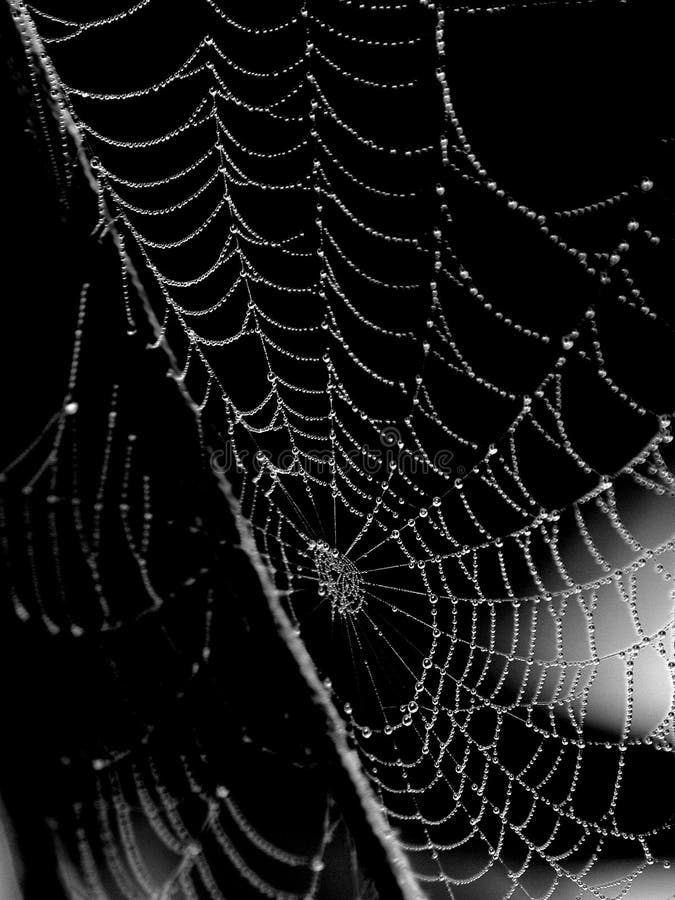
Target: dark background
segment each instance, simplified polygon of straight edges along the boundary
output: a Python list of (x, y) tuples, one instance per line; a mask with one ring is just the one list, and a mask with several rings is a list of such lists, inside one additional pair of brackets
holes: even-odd
[[(159, 722), (161, 754), (171, 781), (171, 758), (197, 736), (216, 769), (236, 770), (271, 831), (286, 835), (311, 820), (314, 795), (327, 791), (321, 749), (315, 750), (321, 774), (305, 774), (283, 794), (289, 761), (316, 745), (311, 716), (291, 699), (295, 676), (271, 667), (275, 644), (262, 611), (244, 612), (236, 597), (248, 596), (245, 567), (220, 542), (235, 543), (199, 469), (190, 423), (179, 401), (144, 357), (141, 343), (129, 346), (112, 278), (113, 262), (86, 239), (85, 187), (76, 188), (75, 220), (58, 198), (42, 136), (31, 132), (36, 126), (16, 41), (3, 13), (2, 78), (6, 162), (1, 175), (5, 225), (2, 347), (3, 377), (3, 463), (27, 445), (59, 404), (69, 364), (81, 280), (100, 274), (90, 332), (86, 391), (102, 415), (92, 416), (80, 441), (92, 454), (82, 465), (94, 476), (111, 381), (119, 380), (126, 424), (143, 435), (145, 466), (167, 491), (160, 505), (167, 591), (206, 567), (210, 573), (189, 600), (194, 622), (184, 619), (181, 590), (159, 633), (152, 627), (124, 630), (106, 642), (78, 644), (69, 636), (54, 638), (29, 624), (18, 626), (6, 603), (3, 615), (2, 683), (6, 685), (0, 785), (26, 869), (26, 897), (57, 897), (52, 844), (44, 816), (52, 816), (66, 835), (74, 797), (89, 803), (94, 788), (88, 762), (102, 749), (135, 747), (149, 722)], [(458, 114), (489, 172), (525, 202), (540, 209), (580, 206), (650, 177), (655, 190), (577, 225), (590, 245), (607, 246), (633, 213), (664, 237), (658, 247), (636, 241), (629, 261), (648, 286), (650, 306), (672, 323), (673, 122), (668, 73), (667, 3), (597, 3), (590, 7), (555, 7), (512, 14), (456, 17), (448, 68)], [(631, 395), (650, 408), (673, 408), (672, 339), (627, 316), (600, 287), (561, 267), (484, 197), (459, 180), (453, 200), (455, 246), (499, 308), (560, 336), (569, 332), (590, 302), (599, 304), (615, 367)], [(202, 14), (169, 9), (142, 21), (127, 47), (111, 46), (108, 60), (97, 55), (71, 60), (72, 70), (94, 73), (99, 90), (142, 81), (144, 74), (166, 69), (204, 28)], [(589, 432), (589, 452), (595, 451), (598, 467), (612, 472), (639, 448), (653, 430), (653, 421), (623, 420), (605, 395), (594, 397), (580, 372), (576, 429)], [(548, 365), (557, 347), (535, 359), (481, 313), (464, 308), (456, 322), (482, 371), (516, 389)], [(230, 651), (205, 678), (190, 679), (191, 659), (200, 646), (205, 598), (216, 575), (227, 580), (228, 610), (219, 626)], [(502, 411), (458, 391), (452, 413), (485, 442), (498, 433)], [(265, 757), (266, 781), (261, 783), (262, 764), (241, 753), (232, 733), (254, 732), (256, 746), (272, 743), (283, 761), (283, 779)], [(542, 495), (559, 507), (577, 486), (560, 475), (552, 485), (534, 450), (529, 471), (541, 470)], [(651, 783), (662, 788), (672, 781), (671, 754), (653, 754), (635, 769), (651, 768)], [(118, 588), (120, 608), (128, 601), (128, 573), (111, 565), (110, 585)], [(125, 661), (125, 693), (100, 660), (107, 657)], [(72, 573), (72, 608), (87, 607)], [(635, 789), (632, 800), (637, 814), (645, 805), (644, 791)], [(9, 517), (13, 542), (21, 543), (20, 522)], [(224, 731), (212, 723), (224, 712), (233, 728)], [(77, 15), (74, 6), (52, 4), (62, 15)], [(334, 872), (334, 897), (348, 896)], [(107, 552), (116, 560), (115, 538), (111, 536)], [(62, 756), (74, 760), (64, 775)], [(199, 536), (188, 530), (199, 519)]]

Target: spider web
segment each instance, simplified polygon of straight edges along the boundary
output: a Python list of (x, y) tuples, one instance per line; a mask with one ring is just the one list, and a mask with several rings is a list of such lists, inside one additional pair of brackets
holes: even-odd
[[(209, 465), (231, 483), (288, 616), (343, 717), (361, 766), (426, 895), (433, 897), (644, 897), (653, 862), (671, 866), (673, 802), (656, 794), (671, 775), (674, 738), (672, 391), (667, 376), (674, 331), (659, 283), (667, 209), (665, 165), (649, 144), (651, 171), (635, 173), (637, 150), (600, 170), (589, 162), (545, 182), (528, 180), (526, 142), (511, 151), (523, 168), (502, 162), (460, 77), (473, 39), (498, 42), (501, 29), (574, 27), (632, 19), (625, 3), (552, 3), (458, 6), (430, 3), (293, 2), (253, 15), (244, 4), (203, 0), (186, 16), (145, 0), (91, 20), (51, 6), (11, 4), (23, 29), (38, 28), (56, 102), (78, 125), (104, 204), (116, 218), (120, 258), (133, 257), (161, 325), (151, 352), (170, 347), (179, 362), (173, 378), (187, 391), (203, 426), (222, 435)], [(184, 856), (178, 878), (184, 896), (219, 896), (221, 888), (185, 823), (177, 816), (152, 768), (123, 785), (112, 759), (96, 760), (115, 833), (102, 824), (102, 854), (122, 896), (161, 896), (147, 872), (129, 808), (139, 809), (169, 852)], [(335, 824), (328, 814), (315, 853), (295, 854), (260, 835), (221, 785), (214, 798), (268, 860), (314, 872), (302, 896), (315, 896)], [(139, 485), (144, 525), (124, 524), (123, 540), (144, 573), (158, 491)], [(211, 815), (215, 841), (255, 894), (288, 897), (255, 871)], [(75, 366), (57, 431), (81, 417)], [(133, 342), (141, 329), (123, 264), (126, 331)], [(83, 836), (81, 864), (100, 897), (107, 891)], [(208, 591), (199, 654), (207, 661), (213, 645), (207, 625), (218, 598)], [(136, 473), (130, 444), (121, 475), (123, 507)], [(185, 757), (181, 776), (208, 805), (213, 803)], [(108, 426), (97, 505), (102, 513), (113, 425)], [(649, 809), (635, 817), (636, 790), (653, 794)], [(85, 291), (76, 332), (76, 362), (87, 304)], [(73, 897), (89, 894), (68, 869)]]

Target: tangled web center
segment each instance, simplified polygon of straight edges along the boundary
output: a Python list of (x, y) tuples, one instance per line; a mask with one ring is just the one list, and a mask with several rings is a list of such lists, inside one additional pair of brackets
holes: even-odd
[(324, 542), (318, 542), (313, 547), (316, 570), (318, 578), (318, 592), (320, 597), (327, 597), (330, 601), (332, 615), (351, 616), (356, 615), (361, 609), (365, 602), (365, 594), (362, 575), (352, 561), (338, 551)]

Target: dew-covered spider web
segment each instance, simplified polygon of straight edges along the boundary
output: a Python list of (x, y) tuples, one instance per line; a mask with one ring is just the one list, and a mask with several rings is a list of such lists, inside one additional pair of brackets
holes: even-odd
[[(75, 140), (100, 202), (93, 239), (116, 234), (112, 263), (96, 301), (82, 285), (64, 400), (42, 434), (4, 473), (19, 488), (28, 542), (6, 545), (14, 567), (13, 610), (57, 640), (131, 628), (135, 663), (110, 668), (110, 696), (171, 647), (183, 661), (166, 695), (221, 689), (245, 719), (251, 693), (273, 717), (293, 705), (251, 629), (242, 629), (246, 664), (216, 663), (215, 622), (246, 602), (246, 590), (224, 597), (215, 559), (233, 537), (200, 498), (211, 475), (230, 486), (294, 641), (308, 653), (382, 817), (386, 839), (405, 852), (398, 887), (406, 897), (519, 900), (673, 898), (673, 840), (675, 483), (671, 420), (675, 406), (672, 289), (672, 130), (659, 80), (658, 18), (648, 4), (565, 0), (496, 4), (287, 0), (265, 5), (229, 0), (197, 0), (181, 8), (154, 0), (81, 9), (66, 0), (10, 4), (32, 61), (36, 93), (46, 77), (53, 106), (41, 108), (45, 141), (63, 198), (71, 194)], [(93, 802), (76, 804), (70, 824), (56, 821), (62, 871), (71, 897), (366, 897), (355, 854), (340, 885), (329, 847), (349, 839), (331, 794), (274, 770), (269, 780), (288, 783), (286, 810), (300, 803), (308, 846), (245, 797), (246, 784), (211, 778), (226, 724), (214, 722), (203, 747), (185, 743), (169, 765), (154, 763), (154, 694), (133, 725), (142, 754), (111, 737), (91, 758)], [(107, 326), (91, 336), (87, 322), (106, 305), (124, 318), (114, 350), (97, 359)], [(152, 399), (137, 384), (168, 353), (170, 376)], [(120, 370), (93, 405), (81, 353), (92, 370)], [(302, 711), (292, 710), (285, 752), (302, 755)], [(145, 644), (181, 584), (157, 649)], [(243, 744), (259, 747), (269, 736), (248, 729)], [(88, 587), (77, 591), (62, 572), (73, 569)], [(56, 109), (58, 128), (43, 123)]]

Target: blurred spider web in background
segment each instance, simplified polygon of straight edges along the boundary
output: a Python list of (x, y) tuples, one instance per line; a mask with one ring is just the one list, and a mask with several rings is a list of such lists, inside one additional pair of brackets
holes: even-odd
[[(10, 593), (15, 617), (48, 645), (78, 647), (69, 692), (92, 694), (73, 706), (72, 747), (60, 760), (77, 787), (88, 766), (87, 795), (52, 817), (70, 897), (362, 896), (367, 852), (345, 867), (330, 848), (352, 843), (316, 761), (314, 722), (291, 689), (298, 681), (273, 632), (235, 548), (241, 539), (212, 483), (229, 484), (280, 604), (277, 620), (299, 659), (306, 647), (386, 822), (383, 843), (406, 851), (393, 880), (404, 896), (475, 898), (672, 896), (672, 799), (663, 788), (672, 774), (674, 737), (672, 388), (669, 373), (673, 336), (666, 249), (672, 240), (672, 125), (663, 114), (658, 65), (636, 39), (654, 13), (618, 2), (454, 6), (430, 3), (281, 2), (268, 12), (206, 0), (187, 13), (144, 1), (88, 21), (69, 6), (10, 4), (32, 60), (37, 101), (44, 71), (60, 121), (54, 138), (48, 103), (40, 117), (61, 195), (73, 204), (73, 139), (93, 174), (99, 205), (94, 232), (105, 252), (78, 236), (84, 274), (65, 398), (40, 436), (5, 469)], [(616, 89), (617, 66), (638, 45), (632, 84)], [(283, 825), (292, 809), (305, 824), (295, 836)], [(108, 671), (100, 681), (78, 682), (99, 664)], [(532, 46), (543, 56), (533, 86)], [(96, 722), (77, 720), (95, 702)]]

